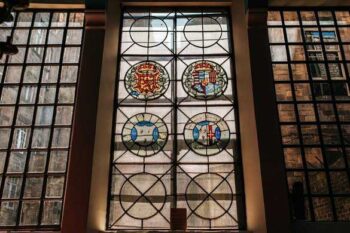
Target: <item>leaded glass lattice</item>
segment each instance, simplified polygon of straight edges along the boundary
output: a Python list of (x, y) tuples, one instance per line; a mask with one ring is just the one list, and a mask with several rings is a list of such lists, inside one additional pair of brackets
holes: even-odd
[(121, 29), (115, 104), (114, 129), (111, 163), (111, 172), (107, 229), (170, 229), (170, 209), (174, 207), (186, 208), (189, 229), (238, 229), (244, 227), (243, 199), (241, 161), (240, 157), (235, 89), (231, 42), (230, 17), (226, 9), (149, 9), (124, 9)]
[(56, 230), (60, 229), (67, 170), (67, 165), (69, 158), (70, 141), (80, 57), (80, 53), (84, 28), (84, 13), (76, 10), (59, 10), (55, 11), (35, 10), (14, 13), (14, 22), (0, 24), (0, 42), (5, 41), (7, 36), (11, 36), (13, 44), (18, 46), (19, 53), (12, 56), (4, 55), (0, 61), (0, 229), (35, 229)]
[(286, 175), (290, 197), (291, 207), (294, 219), (308, 221), (350, 221), (350, 216), (347, 209), (350, 204), (350, 158), (350, 94), (349, 90), (350, 54), (350, 14), (348, 10), (322, 10), (302, 9), (298, 10), (278, 9), (269, 11), (268, 26), (276, 97), (284, 156)]

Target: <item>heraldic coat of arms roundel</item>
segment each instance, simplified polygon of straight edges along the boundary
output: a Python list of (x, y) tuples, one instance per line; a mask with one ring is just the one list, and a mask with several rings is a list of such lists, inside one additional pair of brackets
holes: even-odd
[(188, 94), (194, 98), (202, 100), (205, 99), (212, 99), (217, 97), (223, 94), (227, 87), (228, 78), (226, 73), (224, 69), (218, 64), (214, 62), (205, 60), (202, 60), (191, 63), (185, 70), (182, 77), (182, 81), (183, 87)]
[(123, 127), (122, 134), (122, 139), (125, 146), (134, 154), (141, 157), (148, 157), (153, 155), (157, 153), (162, 150), (165, 145), (167, 141), (168, 135), (168, 130), (166, 125), (162, 119), (157, 116), (153, 114), (147, 113), (140, 113), (133, 116), (127, 121)]
[(125, 79), (125, 87), (129, 94), (133, 97), (139, 100), (153, 100), (158, 98), (164, 94), (167, 90), (169, 86), (170, 80), (168, 73), (165, 68), (161, 65), (153, 61), (143, 61), (132, 66), (127, 72)]
[(194, 116), (186, 123), (184, 131), (184, 135), (186, 144), (196, 153), (200, 155), (208, 156), (215, 155), (219, 153), (226, 148), (229, 142), (230, 138), (230, 132), (229, 128), (227, 124), (221, 117), (217, 115), (212, 113), (204, 112)]

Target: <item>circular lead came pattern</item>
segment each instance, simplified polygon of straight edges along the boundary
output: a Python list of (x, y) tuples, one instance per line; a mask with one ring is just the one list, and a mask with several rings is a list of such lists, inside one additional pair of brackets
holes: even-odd
[(193, 213), (199, 217), (204, 219), (211, 220), (219, 218), (226, 214), (230, 209), (232, 205), (233, 201), (233, 191), (230, 185), (226, 179), (220, 175), (215, 173), (203, 173), (196, 176), (189, 182), (185, 192), (186, 200), (187, 204)]
[(122, 134), (122, 139), (125, 146), (134, 154), (141, 157), (148, 157), (153, 155), (159, 152), (165, 146), (168, 136), (168, 132), (167, 127), (163, 120), (157, 116), (152, 114), (146, 113), (141, 113), (135, 115), (128, 120), (123, 127)]
[(229, 142), (230, 138), (230, 133), (229, 128), (226, 122), (222, 118), (217, 115), (211, 113), (205, 112), (207, 113), (201, 113), (194, 116), (186, 123), (184, 131), (184, 135), (186, 144), (196, 153), (200, 155), (206, 156), (210, 156), (215, 155), (221, 152), (226, 147)]
[(148, 16), (137, 19), (131, 26), (130, 31), (130, 36), (133, 42), (138, 45), (142, 47), (155, 47), (161, 44), (166, 40), (168, 33), (168, 28), (166, 24), (162, 19), (155, 17), (151, 16), (151, 17)]
[(182, 82), (184, 90), (192, 97), (198, 99), (212, 99), (217, 97), (223, 94), (227, 88), (227, 84), (228, 80), (227, 75), (224, 69), (218, 64), (214, 62), (205, 60), (202, 60), (191, 63), (185, 70), (182, 77)]
[(131, 176), (124, 182), (120, 190), (120, 203), (122, 208), (126, 214), (133, 218), (142, 220), (144, 219), (148, 219), (154, 216), (162, 210), (165, 204), (167, 196), (166, 188), (163, 182), (155, 175), (148, 173), (139, 173)]
[(140, 100), (152, 100), (158, 98), (166, 92), (169, 86), (170, 81), (169, 76), (165, 68), (161, 65), (155, 62), (149, 61), (144, 61), (134, 65), (127, 71), (125, 79), (125, 87), (129, 94), (133, 97)]
[(222, 28), (220, 24), (216, 19), (209, 17), (197, 17), (189, 20), (186, 24), (184, 28), (184, 35), (187, 41), (195, 47), (206, 48), (210, 47), (217, 43), (218, 43), (222, 36)]

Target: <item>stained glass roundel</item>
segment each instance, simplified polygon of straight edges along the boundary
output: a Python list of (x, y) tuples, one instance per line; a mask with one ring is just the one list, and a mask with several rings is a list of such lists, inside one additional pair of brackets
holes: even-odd
[[(148, 219), (154, 216), (162, 210), (165, 204), (167, 196), (166, 188), (163, 182), (155, 175), (148, 173), (138, 173), (128, 177), (122, 185), (120, 191), (120, 197), (119, 201), (122, 208), (126, 214), (133, 218), (142, 220), (144, 219)], [(153, 201), (155, 197), (157, 197), (157, 201)]]
[(150, 17), (146, 16), (135, 20), (133, 24), (131, 25), (130, 30), (130, 37), (133, 42), (138, 45), (142, 47), (155, 47), (161, 44), (166, 40), (168, 33), (168, 28), (165, 22), (161, 19), (157, 17), (152, 16)]
[[(199, 217), (205, 219), (211, 220), (216, 219), (221, 217), (227, 213), (231, 207), (233, 202), (233, 191), (229, 183), (225, 178), (220, 175), (216, 173), (201, 173), (191, 179), (186, 188), (185, 195), (188, 206), (193, 213)], [(214, 210), (216, 211), (208, 211), (208, 209)], [(198, 199), (193, 200), (194, 196)]]
[(133, 116), (124, 124), (122, 132), (122, 139), (125, 146), (134, 154), (138, 156), (145, 157), (151, 156), (159, 152), (165, 146), (168, 136), (168, 130), (166, 125), (162, 119), (155, 115), (148, 113), (141, 113)]
[(212, 99), (217, 97), (223, 94), (227, 87), (228, 80), (227, 75), (224, 69), (218, 64), (214, 62), (206, 60), (202, 60), (191, 63), (185, 70), (182, 77), (182, 84), (185, 91), (191, 96), (197, 99)]
[(161, 65), (155, 62), (151, 61), (143, 61), (132, 66), (127, 72), (125, 78), (125, 87), (129, 94), (133, 97), (140, 100), (151, 100), (156, 99), (163, 95), (167, 90), (169, 86), (170, 80), (168, 73), (165, 68)]
[(230, 133), (229, 128), (226, 122), (219, 116), (215, 114), (206, 112), (205, 113), (201, 113), (194, 116), (186, 123), (184, 131), (184, 135), (186, 144), (196, 153), (200, 155), (207, 156), (215, 155), (221, 152), (226, 147), (229, 142), (230, 138)]
[(222, 28), (219, 22), (215, 19), (211, 17), (196, 17), (191, 19), (186, 23), (186, 24), (184, 28), (184, 35), (187, 41), (195, 47), (206, 48), (210, 47), (218, 43), (222, 36)]

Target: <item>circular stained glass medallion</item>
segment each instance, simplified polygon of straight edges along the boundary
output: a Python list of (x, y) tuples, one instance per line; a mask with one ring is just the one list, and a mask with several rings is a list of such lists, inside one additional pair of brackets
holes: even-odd
[(125, 146), (134, 154), (141, 157), (146, 157), (151, 156), (159, 152), (165, 145), (167, 140), (168, 134), (168, 130), (166, 125), (162, 119), (155, 115), (148, 113), (141, 113), (133, 116), (127, 121), (123, 127), (122, 134), (122, 139)]
[(215, 155), (221, 152), (226, 147), (229, 142), (230, 138), (230, 133), (229, 128), (226, 122), (222, 118), (215, 114), (206, 112), (205, 113), (201, 113), (194, 116), (186, 123), (184, 131), (184, 135), (186, 144), (196, 153), (200, 155), (206, 156), (210, 156)]
[(169, 86), (170, 81), (169, 76), (165, 68), (161, 65), (155, 62), (151, 61), (144, 61), (134, 65), (127, 71), (125, 79), (125, 87), (129, 94), (133, 97), (140, 100), (152, 100), (158, 98), (165, 93)]
[[(163, 208), (165, 204), (167, 196), (166, 188), (163, 182), (155, 175), (148, 173), (138, 173), (133, 175), (126, 179), (121, 188), (119, 197), (120, 203), (122, 208), (126, 214), (133, 218), (142, 220), (151, 218), (160, 212)], [(154, 201), (154, 198), (157, 198), (157, 201)], [(139, 197), (142, 195), (142, 198)]]
[[(185, 192), (186, 197), (186, 201), (191, 211), (196, 215), (201, 218), (210, 220), (217, 219), (221, 217), (227, 213), (231, 207), (233, 202), (233, 191), (229, 183), (225, 178), (220, 175), (216, 173), (203, 173), (197, 175), (189, 182)], [(215, 211), (208, 211), (208, 209), (215, 209)], [(197, 199), (193, 200), (193, 197), (197, 197)]]
[(188, 94), (194, 98), (199, 99), (212, 99), (217, 97), (223, 94), (227, 87), (228, 80), (227, 75), (224, 69), (218, 64), (214, 62), (205, 60), (202, 60), (191, 63), (185, 70), (182, 77), (182, 81), (183, 87)]

